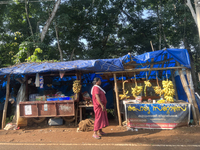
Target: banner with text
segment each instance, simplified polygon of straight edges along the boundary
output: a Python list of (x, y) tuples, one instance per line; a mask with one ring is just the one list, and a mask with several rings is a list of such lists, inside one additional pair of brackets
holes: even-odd
[(171, 104), (173, 103), (167, 104), (132, 104), (126, 103), (128, 104), (125, 104), (126, 111), (127, 123), (129, 127), (138, 128), (143, 128), (156, 129), (154, 128), (163, 129), (172, 129), (178, 126), (181, 126), (188, 125), (190, 117), (190, 104), (188, 103), (177, 103)]

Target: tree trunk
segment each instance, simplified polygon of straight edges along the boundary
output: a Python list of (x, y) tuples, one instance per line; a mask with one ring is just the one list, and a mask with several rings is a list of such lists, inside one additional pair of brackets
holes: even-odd
[(195, 12), (193, 8), (190, 0), (187, 0), (186, 6), (187, 5), (188, 6), (190, 10), (194, 20), (197, 26), (198, 26), (197, 23), (197, 17)]
[(29, 19), (29, 15), (28, 10), (29, 0), (28, 1), (27, 3), (27, 0), (25, 0), (25, 8), (27, 20), (29, 24), (29, 29), (30, 27), (31, 34), (33, 38), (34, 43), (35, 41), (33, 36), (33, 32), (31, 24)]
[(58, 35), (58, 31), (56, 23), (55, 24), (55, 28), (57, 41), (58, 45), (58, 49), (60, 53), (60, 60), (63, 61), (63, 57), (61, 48), (60, 47), (59, 39)]
[(43, 28), (41, 35), (41, 41), (42, 43), (44, 39), (48, 29), (53, 19), (54, 18), (60, 4), (61, 0), (57, 0), (56, 4), (55, 5), (51, 14), (46, 22), (46, 24)]
[(157, 14), (159, 27), (159, 45), (158, 49), (161, 50), (161, 27), (160, 18), (160, 14), (158, 13), (160, 13), (159, 10), (160, 9), (162, 9), (160, 7), (162, 6), (158, 5), (157, 8)]

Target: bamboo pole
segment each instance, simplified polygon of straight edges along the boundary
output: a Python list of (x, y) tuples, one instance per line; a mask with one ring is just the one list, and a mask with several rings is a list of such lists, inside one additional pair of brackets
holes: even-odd
[(191, 105), (192, 109), (193, 119), (196, 126), (198, 124), (197, 119), (196, 111), (194, 105), (191, 94), (190, 95), (189, 87), (187, 83), (186, 79), (183, 73), (182, 69), (177, 70), (179, 71), (180, 78), (185, 92), (187, 96), (188, 100)]
[(123, 71), (108, 72), (99, 72), (95, 74), (111, 74), (112, 72), (112, 74), (116, 73), (114, 74), (121, 73), (119, 74), (125, 73), (134, 72), (149, 71), (164, 70), (180, 69), (184, 69), (182, 68), (187, 69), (187, 67), (177, 66), (178, 67), (173, 67), (159, 68), (146, 68), (142, 69), (144, 68), (140, 69), (126, 69)]
[(117, 82), (116, 75), (114, 72), (114, 79), (115, 91), (116, 97), (117, 109), (118, 115), (119, 125), (122, 126), (121, 116), (120, 112), (119, 103), (119, 96), (117, 86)]
[(6, 92), (6, 98), (4, 106), (3, 114), (2, 121), (2, 129), (5, 127), (6, 123), (6, 118), (8, 103), (9, 99), (9, 95), (10, 83), (10, 75), (8, 75), (7, 78)]
[(150, 42), (152, 50), (153, 52), (154, 50), (153, 45), (151, 40)]
[(178, 96), (176, 84), (174, 75), (174, 71), (172, 69), (171, 71), (172, 81), (174, 84), (173, 83), (175, 91), (175, 97), (177, 101), (179, 99)]
[(195, 96), (194, 87), (192, 79), (191, 72), (188, 68), (186, 71), (186, 73), (189, 85), (192, 98), (195, 109), (196, 110), (197, 118), (198, 125), (200, 125), (200, 118), (199, 111)]
[[(78, 100), (77, 104), (75, 104), (75, 126), (79, 125), (78, 124), (78, 110), (79, 102), (78, 104), (79, 100)], [(74, 74), (76, 75), (76, 80), (79, 80), (79, 74), (78, 73)], [(77, 96), (78, 95), (74, 96), (77, 97)], [(81, 116), (80, 115), (80, 117), (81, 117)]]

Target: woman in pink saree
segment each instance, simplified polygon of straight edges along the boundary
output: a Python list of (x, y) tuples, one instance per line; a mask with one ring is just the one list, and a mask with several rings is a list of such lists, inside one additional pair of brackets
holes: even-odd
[(101, 137), (97, 135), (97, 132), (98, 130), (100, 135), (104, 135), (107, 134), (103, 132), (102, 129), (103, 128), (109, 125), (108, 121), (106, 108), (107, 100), (105, 94), (106, 92), (100, 87), (101, 83), (101, 82), (100, 78), (95, 77), (93, 81), (94, 86), (93, 86), (91, 91), (93, 103), (94, 112), (95, 114), (94, 131), (93, 137), (96, 139), (100, 139)]

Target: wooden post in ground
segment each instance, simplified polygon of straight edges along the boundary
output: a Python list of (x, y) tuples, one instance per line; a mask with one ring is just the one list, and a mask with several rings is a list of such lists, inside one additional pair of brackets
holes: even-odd
[(174, 71), (172, 69), (171, 71), (172, 81), (174, 84), (173, 83), (175, 91), (175, 97), (177, 101), (179, 99), (178, 96), (176, 84), (174, 75)]
[(119, 96), (118, 92), (117, 83), (116, 75), (114, 72), (114, 83), (115, 89), (116, 99), (117, 107), (118, 117), (119, 125), (122, 126), (121, 116), (120, 112), (119, 101)]
[(188, 68), (186, 71), (186, 73), (189, 85), (192, 98), (195, 109), (196, 110), (197, 118), (198, 125), (200, 125), (200, 119), (199, 121), (200, 117), (198, 106), (196, 101), (194, 87), (192, 79), (191, 72)]
[(8, 75), (7, 78), (6, 92), (6, 98), (3, 111), (2, 124), (2, 129), (5, 127), (6, 123), (6, 118), (8, 103), (9, 99), (9, 95), (10, 83), (10, 75)]
[(177, 70), (179, 71), (179, 74), (181, 81), (182, 84), (185, 92), (187, 96), (188, 100), (191, 105), (193, 117), (193, 119), (196, 126), (198, 124), (197, 119), (196, 111), (194, 105), (192, 97), (190, 93), (189, 87), (186, 80), (185, 75), (183, 73), (182, 69)]

